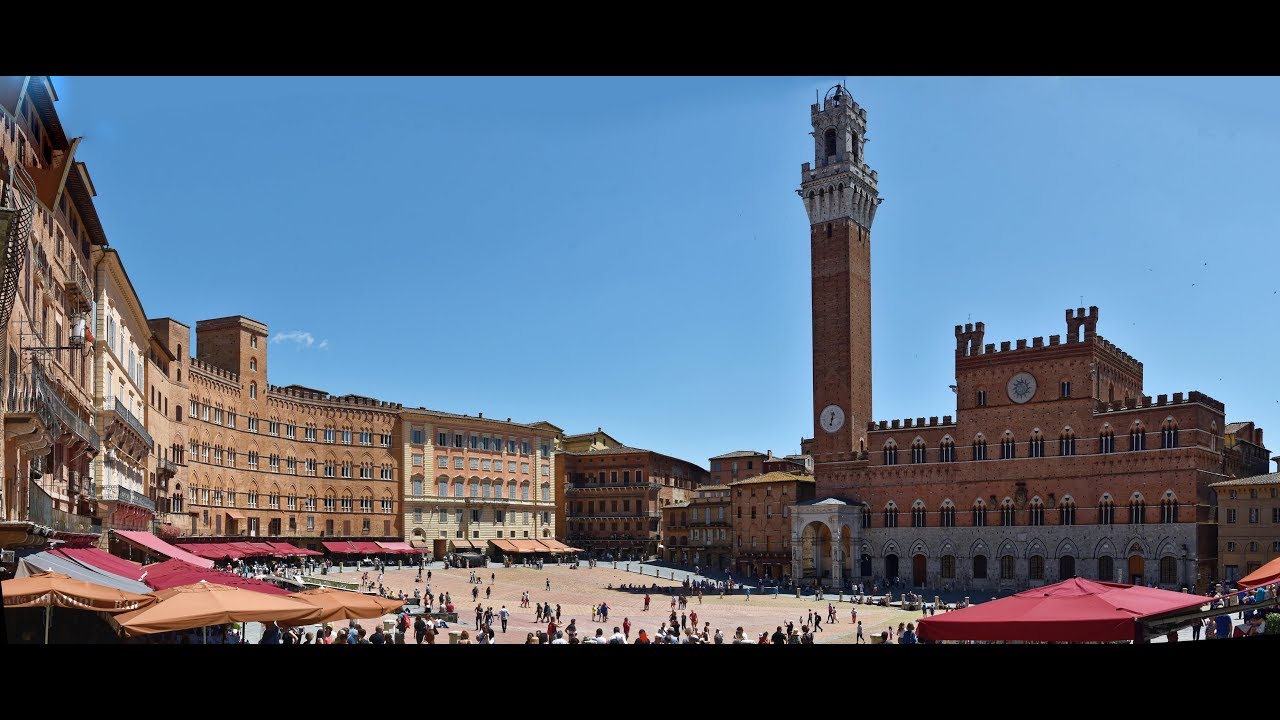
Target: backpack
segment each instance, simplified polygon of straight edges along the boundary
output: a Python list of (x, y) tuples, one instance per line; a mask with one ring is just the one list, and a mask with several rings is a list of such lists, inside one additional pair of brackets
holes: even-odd
[(811, 632), (807, 632), (802, 635), (801, 640), (801, 644), (813, 644), (813, 635)]

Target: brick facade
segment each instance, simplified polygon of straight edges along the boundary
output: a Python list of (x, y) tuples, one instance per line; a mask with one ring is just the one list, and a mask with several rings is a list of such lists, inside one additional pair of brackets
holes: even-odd
[[(1216, 549), (1208, 483), (1221, 478), (1224, 405), (1198, 392), (1144, 396), (1142, 364), (1097, 333), (1098, 308), (1066, 310), (1065, 336), (985, 344), (985, 323), (955, 326), (956, 413), (878, 422), (857, 415), (870, 405), (870, 227), (875, 214), (843, 201), (842, 188), (874, 188), (875, 177), (856, 152), (834, 154), (820, 141), (816, 169), (803, 164), (801, 194), (809, 213), (813, 261), (815, 465), (817, 499), (830, 498), (794, 513), (792, 569), (797, 576), (825, 584), (898, 577), (915, 586), (1018, 589), (1075, 575), (1105, 579), (1203, 587), (1216, 573)], [(857, 136), (865, 127), (865, 113), (839, 91), (811, 109), (815, 138)], [(858, 426), (828, 433), (819, 416), (829, 404), (840, 405)]]

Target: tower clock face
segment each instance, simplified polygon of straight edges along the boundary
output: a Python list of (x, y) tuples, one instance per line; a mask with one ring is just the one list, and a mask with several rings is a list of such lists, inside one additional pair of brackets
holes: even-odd
[(832, 433), (837, 432), (843, 425), (845, 421), (845, 415), (843, 410), (838, 405), (832, 404), (827, 406), (821, 411), (819, 419), (820, 425), (825, 432)]
[(1012, 377), (1008, 382), (1007, 387), (1008, 396), (1014, 402), (1020, 404), (1027, 402), (1034, 396), (1037, 386), (1035, 378), (1029, 372), (1019, 372)]

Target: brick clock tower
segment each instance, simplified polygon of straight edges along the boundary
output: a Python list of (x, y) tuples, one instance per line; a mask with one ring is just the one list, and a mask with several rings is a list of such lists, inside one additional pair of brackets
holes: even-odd
[(871, 227), (879, 202), (876, 172), (865, 165), (866, 113), (840, 84), (829, 90), (821, 105), (811, 105), (815, 164), (803, 163), (800, 193), (810, 221), (813, 339), (814, 456), (818, 496), (832, 492), (839, 483), (838, 463), (855, 459), (847, 453), (865, 450), (865, 425), (872, 419), (871, 294)]

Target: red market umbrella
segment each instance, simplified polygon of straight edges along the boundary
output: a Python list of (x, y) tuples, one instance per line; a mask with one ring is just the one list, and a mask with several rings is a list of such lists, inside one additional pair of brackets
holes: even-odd
[(1145, 587), (1074, 578), (1062, 582), (1021, 592), (1011, 596), (920, 620), (918, 634), (923, 640), (964, 640), (1094, 642), (1134, 640), (1137, 620), (1145, 617), (1210, 603), (1211, 598)]
[(55, 605), (59, 607), (114, 613), (134, 611), (152, 604), (156, 601), (154, 597), (132, 593), (72, 578), (64, 574), (53, 572), (45, 572), (0, 583), (0, 592), (3, 596), (3, 607), (45, 607), (45, 644), (48, 644), (52, 609)]

